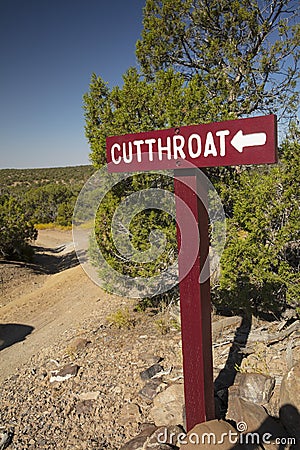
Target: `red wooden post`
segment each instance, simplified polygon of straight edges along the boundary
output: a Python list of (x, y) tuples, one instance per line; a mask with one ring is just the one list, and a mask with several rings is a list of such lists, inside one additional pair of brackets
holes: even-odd
[[(204, 205), (196, 195), (201, 192), (201, 198), (205, 199), (205, 188), (196, 171), (189, 167), (209, 167), (257, 164), (268, 164), (277, 162), (277, 120), (275, 115), (268, 116), (248, 118), (207, 124), (185, 126), (175, 129), (157, 130), (120, 136), (111, 136), (106, 139), (108, 170), (112, 172), (128, 172), (169, 169), (175, 169), (175, 180), (177, 235), (179, 254), (178, 258), (181, 311), (181, 320), (187, 431), (196, 424), (214, 418), (214, 404), (210, 292), (209, 274), (201, 282), (200, 278), (209, 250), (208, 223), (208, 214)], [(192, 212), (192, 216), (187, 213), (187, 207)], [(197, 239), (199, 230), (200, 244)]]
[[(199, 229), (200, 242), (189, 241), (189, 230), (191, 226), (191, 216), (187, 218), (186, 209), (182, 209), (182, 202), (176, 200), (177, 235), (179, 254), (178, 260), (179, 268), (182, 342), (185, 398), (187, 432), (197, 424), (214, 418), (214, 399), (213, 376), (211, 317), (210, 286), (209, 276), (205, 282), (200, 283), (200, 274), (209, 252), (208, 221), (208, 214), (204, 205), (196, 194), (201, 192), (201, 198), (205, 198), (205, 186), (200, 184), (198, 170), (175, 170), (175, 178), (174, 183), (176, 196), (186, 204), (190, 209)], [(199, 246), (198, 257), (185, 278), (181, 280), (181, 275), (185, 270), (191, 259), (190, 255), (194, 253), (195, 245)], [(185, 241), (184, 251), (180, 252), (182, 241)]]

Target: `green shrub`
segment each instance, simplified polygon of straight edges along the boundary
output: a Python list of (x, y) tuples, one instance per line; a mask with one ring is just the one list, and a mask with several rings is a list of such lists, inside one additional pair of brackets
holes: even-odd
[(269, 168), (253, 168), (244, 170), (240, 176), (239, 185), (232, 191), (233, 215), (228, 221), (229, 229), (226, 247), (221, 260), (221, 273), (220, 284), (214, 293), (216, 302), (237, 310), (248, 309), (254, 313), (269, 312), (279, 315), (288, 306), (299, 307), (300, 288), (299, 279), (299, 256), (300, 246), (299, 233), (300, 213), (299, 209), (300, 161), (300, 145), (297, 140), (291, 141), (286, 140), (281, 147), (281, 158), (279, 164)]
[(118, 310), (111, 314), (106, 318), (109, 323), (116, 327), (120, 329), (129, 329), (133, 327), (134, 327), (135, 323), (134, 319), (132, 317), (128, 308), (122, 308), (124, 309), (119, 308)]
[(29, 242), (37, 238), (37, 231), (31, 221), (27, 220), (24, 210), (18, 201), (14, 197), (7, 195), (0, 195), (0, 255), (4, 258), (21, 259), (30, 257), (32, 253)]

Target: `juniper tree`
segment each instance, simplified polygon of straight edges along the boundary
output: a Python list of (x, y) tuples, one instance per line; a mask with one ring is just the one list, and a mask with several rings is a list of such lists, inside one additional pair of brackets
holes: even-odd
[[(86, 122), (86, 135), (90, 145), (93, 164), (98, 168), (106, 162), (105, 137), (115, 135), (231, 119), (261, 113), (276, 113), (290, 120), (294, 117), (299, 98), (297, 86), (298, 74), (300, 30), (298, 22), (299, 7), (294, 0), (146, 0), (141, 39), (137, 42), (136, 51), (141, 70), (130, 68), (123, 76), (123, 86), (110, 89), (102, 78), (93, 73), (89, 90), (84, 96), (84, 106)], [(239, 293), (239, 265), (230, 255), (240, 254), (243, 273), (254, 271), (252, 281), (245, 278), (244, 290), (240, 293), (250, 305), (254, 287), (257, 295), (251, 304), (261, 301), (262, 307), (269, 308), (268, 295), (279, 293), (281, 304), (292, 297), (292, 283), (282, 285), (285, 276), (277, 276), (275, 267), (265, 255), (265, 238), (258, 232), (260, 224), (249, 220), (248, 229), (244, 230), (244, 224), (235, 221), (241, 204), (238, 194), (240, 187), (255, 215), (259, 213), (261, 205), (270, 204), (270, 211), (266, 211), (266, 221), (275, 214), (278, 203), (272, 208), (271, 193), (277, 194), (276, 176), (281, 177), (282, 173), (275, 170), (263, 175), (255, 173), (261, 169), (236, 171), (218, 168), (210, 171), (210, 176), (215, 183), (223, 200), (230, 226), (228, 246), (223, 259), (223, 269), (219, 291), (225, 299), (227, 289), (231, 303), (237, 305), (240, 300), (231, 293)], [(106, 200), (106, 205), (100, 207), (96, 226), (100, 245), (106, 245), (107, 258), (114, 267), (120, 266), (111, 238), (111, 233), (104, 217), (112, 216), (113, 212), (109, 210), (109, 204), (117, 206), (126, 194), (152, 186), (154, 181), (145, 174), (139, 182), (135, 176), (124, 187), (115, 189)], [(283, 249), (296, 237), (292, 233), (283, 235), (277, 233), (278, 243), (271, 256), (280, 260)], [(140, 226), (136, 220), (132, 231), (132, 239), (136, 246), (144, 248), (146, 238), (142, 230), (144, 224), (142, 216)], [(289, 196), (283, 196), (279, 201), (288, 211), (291, 206)], [(246, 242), (254, 253), (248, 254), (238, 250)], [(265, 192), (260, 201), (250, 194), (260, 189)], [(136, 268), (122, 264), (126, 273), (135, 273)], [(154, 227), (154, 215), (148, 214), (150, 221), (148, 228)], [(265, 282), (271, 283), (270, 289), (258, 289)], [(279, 264), (285, 275), (290, 268)], [(265, 227), (263, 233), (274, 233), (271, 228)], [(172, 224), (174, 234), (170, 241), (175, 243), (175, 228)], [(167, 227), (164, 217), (159, 224)], [(165, 182), (165, 188), (172, 190), (172, 186)], [(294, 226), (287, 220), (286, 229)], [(251, 187), (247, 181), (247, 176), (251, 176)], [(259, 250), (255, 259), (255, 244)], [(263, 277), (262, 266), (267, 275)], [(276, 291), (277, 283), (282, 287)], [(259, 183), (266, 183), (263, 188)]]
[(142, 35), (136, 46), (136, 51), (143, 73), (147, 79), (153, 79), (157, 71), (173, 67), (175, 71), (181, 73), (188, 82), (196, 77), (199, 83), (204, 85), (210, 97), (220, 102), (220, 97), (226, 103), (226, 107), (239, 116), (259, 111), (276, 113), (278, 110), (288, 116), (298, 99), (296, 84), (299, 74), (299, 46), (300, 38), (299, 15), (299, 3), (293, 0), (146, 0), (144, 15)]

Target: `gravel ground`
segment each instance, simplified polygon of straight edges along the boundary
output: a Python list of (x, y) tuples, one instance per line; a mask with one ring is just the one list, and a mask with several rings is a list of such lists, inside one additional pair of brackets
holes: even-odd
[[(179, 329), (171, 322), (169, 314), (155, 315), (149, 311), (143, 313), (134, 311), (135, 302), (107, 294), (91, 282), (74, 260), (72, 250), (69, 245), (72, 234), (55, 230), (43, 230), (37, 244), (40, 248), (35, 266), (23, 264), (1, 264), (0, 354), (0, 429), (14, 427), (14, 436), (11, 448), (17, 450), (119, 449), (130, 439), (136, 436), (143, 424), (149, 423), (152, 402), (139, 393), (146, 384), (139, 374), (158, 360), (168, 374), (163, 376), (159, 389), (164, 390), (170, 383), (182, 383), (181, 337)], [(278, 392), (282, 378), (291, 365), (299, 360), (300, 335), (296, 332), (288, 338), (268, 347), (261, 342), (254, 346), (250, 355), (242, 361), (238, 370), (268, 373), (276, 378), (276, 389), (269, 407), (275, 417), (278, 413)], [(217, 323), (214, 334), (214, 372), (215, 378), (226, 371), (234, 353), (240, 351), (233, 342), (238, 325), (235, 318), (228, 327), (228, 318), (214, 316), (213, 320)], [(285, 325), (278, 322), (270, 323), (254, 320), (251, 331), (255, 337), (279, 332)], [(22, 326), (32, 329), (23, 339), (9, 341), (5, 335), (1, 341), (1, 332), (10, 329), (12, 334)], [(59, 381), (52, 381), (57, 371), (67, 367), (75, 376)], [(108, 316), (120, 310), (126, 319), (123, 328), (115, 327), (121, 323)], [(67, 262), (72, 261), (72, 267), (68, 268)]]
[[(23, 368), (3, 382), (1, 389), (0, 424), (15, 427), (14, 448), (19, 450), (32, 449), (117, 449), (129, 439), (136, 435), (141, 424), (149, 421), (148, 416), (151, 403), (141, 397), (138, 393), (144, 385), (139, 373), (149, 367), (152, 356), (160, 357), (164, 368), (173, 368), (168, 378), (180, 376), (181, 368), (180, 333), (174, 330), (164, 336), (160, 335), (152, 318), (144, 316), (136, 319), (139, 323), (130, 330), (120, 330), (96, 320), (86, 322), (80, 330), (70, 330), (64, 338), (62, 346), (50, 346), (33, 356)], [(77, 376), (61, 382), (50, 382), (51, 372), (68, 364), (79, 365)]]

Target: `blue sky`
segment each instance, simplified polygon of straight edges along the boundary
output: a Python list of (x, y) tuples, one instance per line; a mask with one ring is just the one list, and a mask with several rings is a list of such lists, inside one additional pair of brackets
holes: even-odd
[(122, 74), (131, 66), (136, 65), (135, 44), (142, 30), (142, 11), (145, 1), (140, 0), (0, 0), (0, 168), (51, 167), (85, 164), (89, 163), (89, 148), (84, 133), (84, 113), (82, 107), (82, 96), (88, 90), (91, 74), (94, 72), (108, 82), (110, 87), (122, 84)]

